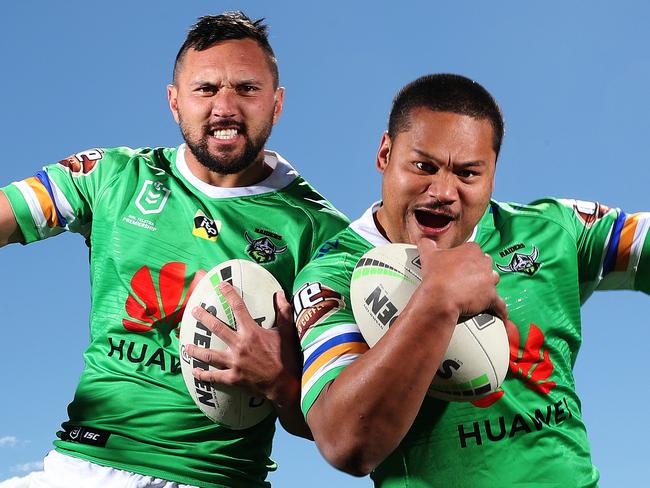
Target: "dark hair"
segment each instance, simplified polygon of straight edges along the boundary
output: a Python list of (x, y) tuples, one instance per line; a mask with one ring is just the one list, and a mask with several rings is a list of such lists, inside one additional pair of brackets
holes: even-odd
[(263, 18), (253, 21), (242, 12), (236, 12), (226, 12), (219, 15), (200, 17), (194, 25), (189, 29), (188, 34), (176, 57), (174, 67), (174, 79), (175, 79), (185, 53), (190, 49), (201, 51), (207, 49), (220, 42), (228, 40), (253, 39), (267, 55), (270, 68), (273, 74), (275, 88), (280, 83), (276, 58), (268, 40), (268, 29)]
[(497, 103), (487, 90), (477, 82), (462, 76), (454, 74), (431, 74), (419, 78), (403, 87), (394, 98), (388, 122), (388, 133), (391, 139), (401, 132), (409, 130), (411, 111), (416, 108), (423, 107), (433, 111), (454, 113), (468, 116), (478, 119), (488, 119), (493, 127), (493, 149), (498, 156), (504, 133), (504, 120), (500, 109)]

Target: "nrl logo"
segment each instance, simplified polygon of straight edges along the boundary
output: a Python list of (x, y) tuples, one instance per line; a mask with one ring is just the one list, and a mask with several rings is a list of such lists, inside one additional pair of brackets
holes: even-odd
[(144, 214), (156, 214), (161, 212), (166, 203), (171, 192), (171, 190), (164, 186), (161, 182), (157, 181), (145, 180), (144, 184), (135, 202), (137, 208)]
[(537, 272), (541, 264), (536, 261), (539, 255), (539, 250), (535, 247), (533, 247), (533, 251), (529, 254), (523, 254), (516, 252), (514, 253), (508, 266), (504, 266), (497, 264), (496, 265), (499, 270), (503, 272), (516, 272), (525, 274), (531, 276)]
[(70, 431), (69, 436), (72, 441), (77, 440), (81, 432), (81, 427), (75, 427), (74, 429)]
[(265, 264), (275, 261), (276, 255), (286, 251), (287, 246), (277, 247), (269, 237), (265, 236), (253, 240), (245, 230), (245, 237), (249, 244), (246, 249), (246, 251), (250, 257), (254, 259), (259, 264)]

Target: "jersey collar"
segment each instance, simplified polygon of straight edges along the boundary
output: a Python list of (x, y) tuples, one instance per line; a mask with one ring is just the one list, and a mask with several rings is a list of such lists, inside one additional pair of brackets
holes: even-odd
[[(382, 201), (377, 201), (372, 204), (370, 208), (367, 209), (361, 217), (350, 224), (351, 229), (373, 245), (379, 246), (391, 243), (381, 234), (375, 223), (374, 215), (381, 205)], [(478, 230), (478, 224), (473, 230), (467, 242), (474, 242), (476, 238)]]
[(297, 171), (292, 167), (290, 163), (277, 153), (273, 151), (265, 150), (264, 155), (264, 162), (273, 169), (272, 173), (265, 179), (257, 184), (252, 186), (229, 188), (220, 187), (211, 185), (201, 180), (192, 173), (188, 166), (184, 155), (186, 146), (184, 143), (177, 148), (175, 164), (181, 174), (187, 181), (191, 185), (202, 193), (211, 198), (226, 198), (247, 196), (254, 195), (276, 191), (286, 187), (298, 177)]

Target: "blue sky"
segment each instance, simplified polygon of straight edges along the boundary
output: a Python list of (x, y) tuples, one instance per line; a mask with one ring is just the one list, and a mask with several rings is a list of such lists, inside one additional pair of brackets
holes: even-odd
[[(379, 195), (380, 180), (372, 165), (393, 95), (402, 85), (425, 72), (457, 72), (478, 80), (494, 94), (505, 112), (507, 131), (497, 170), (496, 199), (525, 202), (547, 195), (596, 200), (631, 211), (648, 210), (650, 73), (650, 10), (644, 1), (502, 2), (464, 1), (369, 2), (135, 1), (98, 2), (26, 0), (4, 4), (0, 25), (0, 58), (2, 62), (0, 128), (3, 156), (0, 166), (0, 186), (31, 175), (45, 164), (90, 147), (125, 145), (135, 147), (180, 144), (180, 134), (168, 110), (165, 93), (174, 57), (189, 25), (200, 15), (241, 8), (252, 17), (266, 17), (271, 27), (271, 40), (279, 60), (281, 80), (287, 91), (282, 118), (268, 144), (288, 159), (342, 211), (355, 218)], [(86, 249), (80, 236), (67, 235), (26, 247), (12, 246), (0, 250), (0, 320), (5, 344), (0, 377), (0, 481), (32, 470), (48, 451), (83, 366), (81, 355), (88, 338), (89, 292)], [(643, 369), (648, 349), (648, 297), (628, 292), (597, 293), (583, 309), (584, 344), (576, 365), (576, 380), (596, 464), (601, 470), (603, 487), (632, 486), (642, 479), (650, 430), (644, 418), (650, 398)], [(350, 478), (328, 466), (311, 444), (280, 433), (273, 449), (281, 470), (270, 478), (278, 486), (337, 487), (370, 486), (370, 480)]]

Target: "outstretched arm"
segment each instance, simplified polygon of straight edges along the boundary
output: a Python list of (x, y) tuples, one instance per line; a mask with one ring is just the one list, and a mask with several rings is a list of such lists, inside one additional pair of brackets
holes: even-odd
[(404, 310), (377, 344), (350, 364), (330, 383), (323, 389), (307, 414), (307, 420), (319, 448), (327, 460), (336, 467), (353, 475), (366, 475), (380, 464), (398, 445), (411, 427), (451, 338), (459, 316), (472, 315), (489, 310), (505, 319), (507, 314), (504, 302), (496, 293), (498, 275), (492, 271), (492, 260), (475, 244), (467, 244), (451, 250), (436, 250), (433, 241), (424, 240), (418, 244), (422, 265), (423, 280)]
[(24, 239), (21, 231), (17, 223), (14, 213), (8, 200), (4, 192), (0, 191), (0, 247), (4, 246), (11, 243), (23, 243)]
[(276, 327), (269, 329), (262, 328), (251, 317), (244, 302), (233, 287), (224, 281), (218, 286), (232, 308), (238, 327), (237, 331), (232, 330), (229, 326), (201, 308), (193, 309), (193, 316), (208, 328), (228, 345), (228, 349), (219, 351), (188, 345), (186, 350), (190, 356), (222, 369), (209, 371), (197, 369), (193, 373), (196, 378), (203, 381), (243, 387), (255, 394), (265, 397), (274, 405), (281, 423), (286, 430), (292, 434), (311, 439), (311, 434), (300, 410), (300, 352), (295, 329), (293, 325), (291, 307), (282, 292), (275, 294)]

